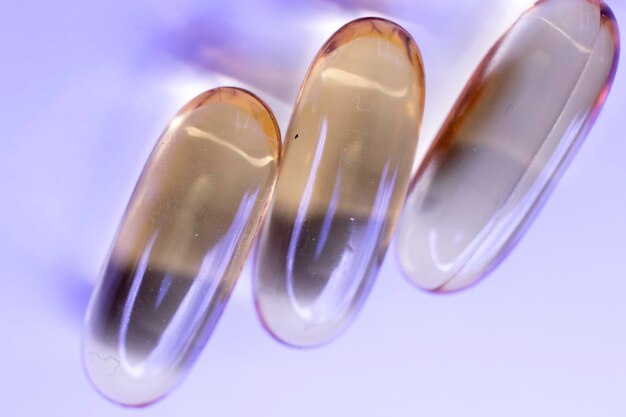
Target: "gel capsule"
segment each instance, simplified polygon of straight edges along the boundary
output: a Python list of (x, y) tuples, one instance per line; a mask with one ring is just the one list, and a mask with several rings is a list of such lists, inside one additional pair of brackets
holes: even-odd
[(600, 0), (544, 0), (532, 7), (493, 47), (482, 62), (456, 104), (417, 173), (400, 223), (397, 247), (401, 264), (407, 276), (419, 286), (428, 290), (446, 292), (464, 288), (485, 275), (503, 258), (519, 237), (586, 135), (604, 102), (615, 74), (619, 50), (617, 25), (611, 12)]
[(98, 390), (113, 401), (128, 405), (146, 405), (165, 395), (187, 372), (210, 335), (227, 301), (248, 254), (272, 193), (276, 178), (280, 147), (280, 135), (269, 108), (248, 92), (234, 88), (220, 88), (204, 93), (187, 104), (175, 117), (158, 142), (145, 167), (128, 206), (103, 275), (93, 294), (87, 316), (84, 343), (84, 357), (87, 373)]
[(328, 341), (340, 332), (356, 314), (368, 293), (385, 254), (405, 197), (422, 117), (424, 101), (424, 79), (421, 58), (417, 47), (408, 33), (397, 25), (383, 19), (367, 18), (349, 23), (332, 36), (315, 59), (302, 86), (289, 127), (274, 200), (260, 239), (254, 284), (258, 314), (269, 332), (282, 342), (301, 347), (317, 345)]

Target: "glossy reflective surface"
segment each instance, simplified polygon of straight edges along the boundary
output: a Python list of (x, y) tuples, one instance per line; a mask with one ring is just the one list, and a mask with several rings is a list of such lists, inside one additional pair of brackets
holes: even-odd
[(420, 168), (403, 214), (397, 244), (400, 261), (408, 277), (422, 288), (437, 291), (453, 291), (468, 286), (486, 274), (507, 252), (537, 210), (540, 202), (575, 152), (595, 119), (608, 93), (616, 67), (619, 49), (617, 27), (611, 11), (598, 0), (545, 0), (532, 7), (493, 48), (484, 59), (455, 106)]
[(389, 21), (370, 18), (351, 22), (332, 36), (315, 59), (304, 82), (290, 123), (274, 201), (262, 233), (258, 252), (254, 284), (258, 311), (265, 326), (276, 338), (290, 345), (309, 346), (324, 343), (338, 334), (355, 315), (367, 294), (383, 259), (405, 196), (422, 116), (424, 97), (424, 79), (421, 59), (416, 45), (408, 33)]
[(214, 328), (249, 252), (274, 187), (280, 148), (280, 135), (270, 111), (256, 98), (241, 89), (219, 88), (205, 93), (194, 99), (181, 110), (161, 137), (146, 165), (129, 204), (102, 278), (92, 297), (87, 317), (84, 344), (85, 365), (92, 382), (107, 397), (117, 402), (130, 405), (144, 405), (161, 397), (175, 385), (192, 363)]

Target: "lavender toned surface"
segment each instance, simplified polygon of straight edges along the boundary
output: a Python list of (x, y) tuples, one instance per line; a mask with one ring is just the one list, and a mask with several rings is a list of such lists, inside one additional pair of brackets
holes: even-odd
[[(283, 134), (305, 73), (320, 46), (342, 25), (355, 18), (374, 14), (395, 20), (409, 31), (421, 49), (426, 73), (426, 106), (417, 157), (421, 159), (470, 77), (491, 46), (532, 3), (527, 0), (390, 0), (284, 1), (280, 0), (203, 1), (108, 0), (51, 2), (26, 0), (4, 3), (0, 19), (0, 118), (4, 130), (0, 155), (0, 235), (2, 335), (0, 384), (3, 416), (288, 416), (317, 417), (323, 415), (469, 417), (624, 416), (626, 377), (626, 285), (622, 261), (626, 247), (626, 176), (624, 128), (626, 101), (626, 65), (619, 66), (612, 91), (592, 131), (535, 222), (512, 253), (490, 277), (468, 291), (443, 297), (417, 291), (404, 279), (390, 250), (362, 312), (344, 336), (320, 349), (305, 351), (286, 348), (267, 335), (256, 317), (252, 300), (250, 263), (244, 270), (218, 326), (187, 378), (175, 393), (149, 408), (129, 411), (104, 399), (89, 383), (81, 361), (81, 340), (86, 307), (129, 198), (156, 139), (178, 109), (201, 92), (220, 85), (237, 85), (253, 90), (275, 110)], [(626, 3), (619, 0), (608, 2), (622, 26), (626, 20)]]

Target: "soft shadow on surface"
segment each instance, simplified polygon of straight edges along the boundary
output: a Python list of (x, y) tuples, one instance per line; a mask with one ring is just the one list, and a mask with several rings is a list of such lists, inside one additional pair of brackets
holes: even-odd
[[(242, 0), (237, 2), (213, 1), (184, 10), (179, 10), (175, 18), (166, 13), (161, 16), (156, 33), (152, 38), (150, 49), (162, 53), (174, 62), (189, 69), (202, 80), (217, 76), (220, 83), (237, 83), (268, 99), (275, 112), (283, 130), (305, 74), (315, 55), (332, 33), (351, 20), (365, 16), (380, 16), (395, 20), (412, 34), (422, 52), (427, 76), (427, 109), (424, 122), (424, 137), (430, 140), (474, 67), (478, 59), (509, 23), (512, 9), (519, 8), (519, 3), (533, 0), (517, 0), (505, 3), (494, 0), (480, 2), (459, 2), (455, 0), (442, 0), (436, 3), (422, 0), (314, 0), (303, 2), (280, 0)], [(447, 68), (447, 71), (433, 71), (433, 68)], [(477, 26), (476, 21), (491, 23)]]
[[(422, 26), (427, 26), (436, 28), (438, 32), (448, 32), (460, 30), (458, 23), (463, 23), (462, 16), (469, 14), (479, 14), (480, 10), (489, 7), (490, 0), (483, 1), (480, 5), (474, 2), (461, 2), (457, 0), (441, 0), (437, 2), (426, 0), (327, 0), (325, 1), (349, 10), (360, 10), (369, 13), (373, 12), (387, 15), (394, 19), (406, 21)], [(454, 10), (456, 14), (451, 14), (449, 10)], [(466, 22), (466, 26), (472, 26)]]
[(50, 284), (50, 292), (54, 299), (53, 303), (56, 305), (56, 309), (62, 317), (73, 326), (81, 329), (93, 287), (93, 280), (88, 279), (82, 274), (69, 267), (68, 268), (60, 267), (54, 275), (50, 275), (55, 277)]
[[(356, 15), (324, 1), (292, 2), (277, 0), (260, 0), (239, 2), (214, 2), (191, 14), (155, 40), (158, 47), (176, 59), (207, 72), (220, 73), (241, 81), (260, 91), (266, 92), (281, 100), (292, 103), (312, 58), (321, 46), (319, 39), (324, 39)], [(337, 14), (346, 16), (345, 21), (337, 18)]]

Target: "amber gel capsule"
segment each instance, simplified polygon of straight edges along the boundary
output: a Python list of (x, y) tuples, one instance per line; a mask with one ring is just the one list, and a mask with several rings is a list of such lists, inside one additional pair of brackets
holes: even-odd
[(422, 62), (417, 46), (406, 31), (392, 22), (375, 18), (368, 18), (350, 22), (332, 36), (317, 55), (303, 83), (288, 130), (275, 196), (261, 235), (257, 256), (254, 286), (257, 308), (262, 321), (271, 334), (284, 343), (304, 347), (321, 344), (336, 336), (356, 314), (367, 295), (385, 254), (405, 197), (422, 117), (424, 101), (424, 80)]
[(401, 219), (397, 244), (399, 258), (406, 275), (419, 286), (428, 290), (446, 292), (464, 288), (485, 275), (503, 258), (519, 237), (583, 140), (606, 99), (616, 68), (619, 50), (617, 25), (612, 13), (603, 2), (595, 0), (543, 0), (527, 11), (495, 45), (483, 60), (456, 104), (417, 173)]
[(187, 372), (210, 335), (229, 297), (259, 228), (274, 187), (280, 150), (280, 134), (270, 110), (252, 94), (236, 88), (219, 88), (205, 93), (192, 100), (178, 113), (160, 138), (143, 171), (127, 208), (102, 277), (92, 296), (87, 315), (84, 343), (84, 359), (87, 373), (98, 390), (113, 401), (127, 405), (146, 405), (165, 395)]

